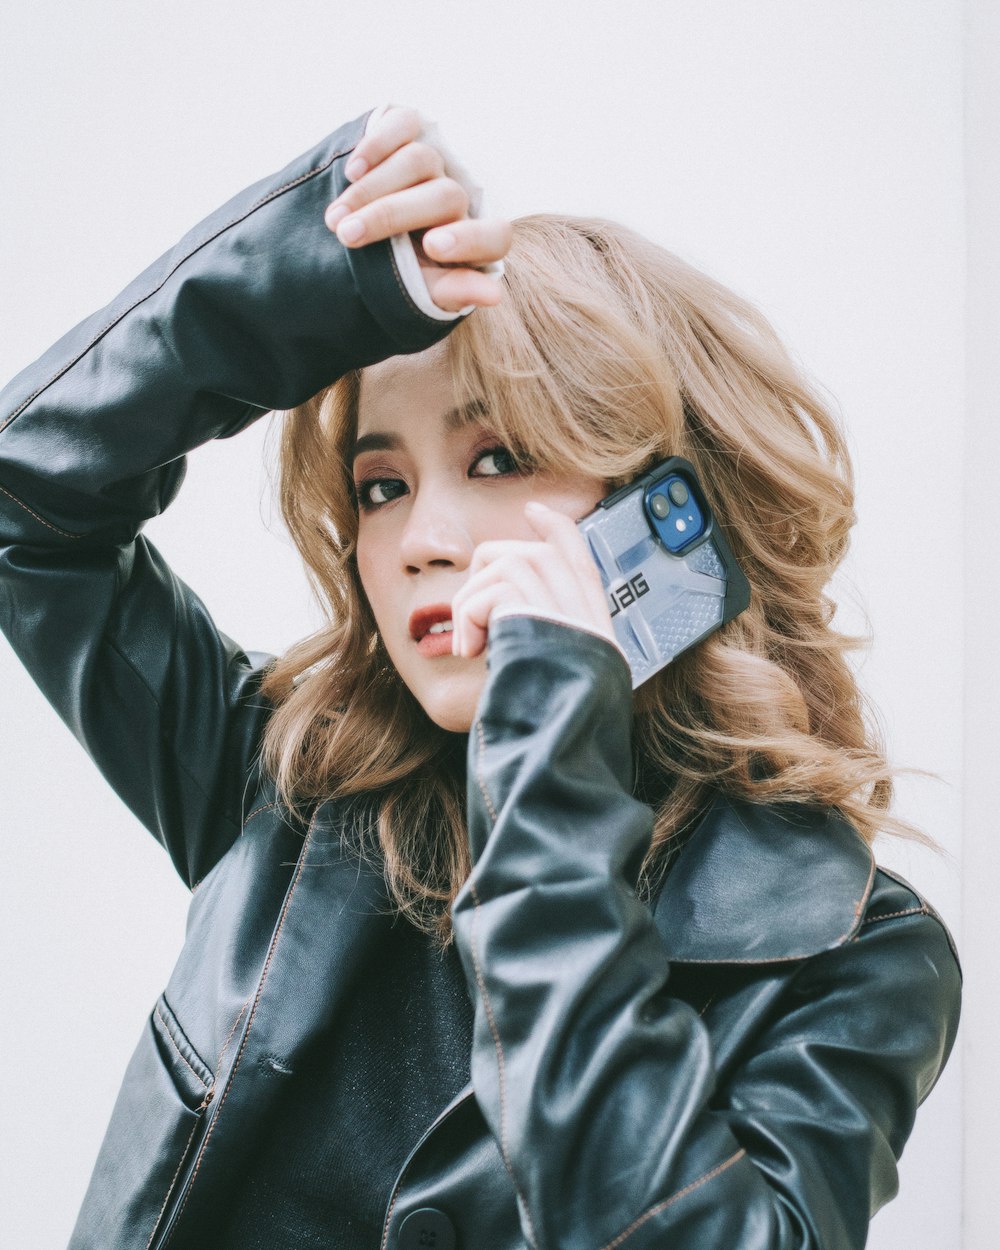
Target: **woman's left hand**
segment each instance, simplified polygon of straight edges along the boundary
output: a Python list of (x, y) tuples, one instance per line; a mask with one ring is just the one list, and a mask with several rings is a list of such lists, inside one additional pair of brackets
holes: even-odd
[(431, 301), (445, 311), (459, 311), (468, 305), (493, 306), (501, 300), (504, 288), (494, 274), (480, 272), (479, 266), (502, 260), (512, 244), (513, 224), (500, 218), (486, 220), (468, 217), (469, 194), (458, 181), (445, 175), (445, 155), (433, 144), (421, 139), (425, 119), (412, 107), (392, 105), (358, 142), (344, 171), (351, 184), (326, 208), (325, 222), (345, 247), (357, 248), (401, 233), (410, 233)]
[(469, 577), (452, 600), (453, 654), (472, 659), (486, 648), (489, 622), (503, 615), (526, 614), (554, 618), (601, 635), (618, 647), (600, 574), (572, 517), (535, 501), (525, 505), (525, 515), (540, 541), (496, 540), (478, 543), (470, 563)]

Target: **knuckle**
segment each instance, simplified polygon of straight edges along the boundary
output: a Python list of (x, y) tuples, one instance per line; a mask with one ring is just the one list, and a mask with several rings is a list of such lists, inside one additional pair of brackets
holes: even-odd
[(467, 210), (469, 203), (469, 197), (464, 188), (456, 181), (449, 177), (443, 177), (439, 179), (441, 186), (441, 190), (444, 196), (446, 208), (459, 214), (464, 214)]
[(367, 238), (378, 238), (394, 234), (399, 232), (398, 213), (391, 205), (380, 203), (369, 207), (365, 215), (364, 220)]
[(444, 165), (444, 160), (438, 149), (424, 142), (418, 141), (411, 144), (409, 155), (413, 172), (426, 178), (437, 177), (443, 175)]
[(352, 184), (348, 190), (340, 196), (340, 202), (351, 210), (355, 211), (366, 206), (371, 203), (374, 197), (362, 179)]
[(398, 122), (404, 129), (414, 137), (423, 130), (423, 120), (419, 110), (411, 106), (401, 105), (392, 110), (396, 112)]

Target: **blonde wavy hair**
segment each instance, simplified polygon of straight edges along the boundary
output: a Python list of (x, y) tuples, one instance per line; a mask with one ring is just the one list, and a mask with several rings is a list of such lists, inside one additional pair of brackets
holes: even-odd
[[(651, 898), (671, 858), (717, 788), (752, 801), (830, 805), (839, 809), (870, 844), (880, 830), (939, 849), (931, 836), (889, 813), (895, 773), (927, 771), (889, 767), (877, 715), (860, 688), (844, 654), (871, 641), (832, 629), (835, 604), (825, 589), (847, 549), (855, 516), (853, 472), (843, 431), (758, 310), (721, 284), (633, 230), (603, 218), (540, 213), (516, 219), (500, 303), (461, 320), (445, 342), (458, 404), (483, 403), (496, 433), (527, 466), (574, 468), (617, 487), (670, 454), (693, 461), (726, 538), (752, 586), (749, 608), (637, 689), (634, 696), (635, 793), (655, 811), (654, 833), (639, 879), (639, 895)], [(260, 690), (275, 705), (262, 741), (261, 762), (289, 807), (335, 797), (363, 799), (394, 907), (446, 946), (450, 939), (450, 904), (471, 869), (465, 815), (465, 738), (435, 726), (402, 682), (381, 641), (355, 565), (357, 515), (348, 457), (356, 431), (361, 372), (352, 372), (283, 417), (280, 446), (280, 508), (326, 616), (324, 627), (291, 648), (266, 674)]]

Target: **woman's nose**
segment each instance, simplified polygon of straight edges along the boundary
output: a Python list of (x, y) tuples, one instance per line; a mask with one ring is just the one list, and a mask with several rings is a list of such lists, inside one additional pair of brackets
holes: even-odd
[(430, 567), (452, 566), (463, 570), (470, 562), (475, 544), (460, 502), (446, 492), (425, 490), (413, 501), (402, 536), (400, 547), (400, 562), (407, 572), (417, 572)]

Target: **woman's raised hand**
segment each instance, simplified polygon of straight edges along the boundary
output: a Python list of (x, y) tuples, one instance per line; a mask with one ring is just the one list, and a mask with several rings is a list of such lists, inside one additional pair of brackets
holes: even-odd
[(435, 146), (419, 139), (424, 123), (418, 110), (395, 105), (386, 110), (357, 145), (344, 170), (352, 185), (326, 208), (325, 222), (345, 246), (357, 247), (404, 232), (413, 233), (416, 250), (431, 300), (444, 311), (456, 311), (468, 305), (487, 306), (498, 304), (503, 290), (496, 278), (471, 268), (504, 258), (511, 244), (512, 226), (508, 220), (468, 218), (469, 195), (457, 181), (445, 175), (445, 158)]
[(481, 542), (476, 547), (471, 558), (468, 577), (454, 595), (451, 604), (453, 628), (452, 655), (473, 658), (486, 648), (490, 624), (503, 615), (542, 615), (602, 636), (622, 651), (616, 636), (598, 569), (572, 516), (537, 500), (526, 503), (524, 513), (538, 541), (505, 539)]

